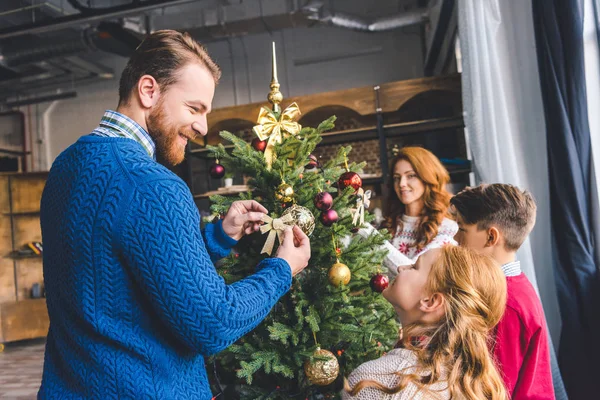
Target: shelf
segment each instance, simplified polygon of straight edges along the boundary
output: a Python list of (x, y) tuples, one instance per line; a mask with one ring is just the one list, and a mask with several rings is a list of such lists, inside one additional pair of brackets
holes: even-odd
[(36, 216), (40, 214), (40, 211), (25, 211), (21, 212), (16, 212), (8, 213), (4, 213), (5, 216)]
[(10, 253), (4, 258), (8, 258), (16, 260), (29, 259), (38, 258), (42, 259), (42, 255), (33, 254), (27, 255), (20, 255), (16, 253)]
[(420, 121), (416, 121), (386, 125), (384, 125), (384, 129), (388, 130), (393, 129), (394, 131), (385, 134), (386, 138), (410, 135), (421, 133), (430, 133), (441, 130), (450, 129), (457, 129), (464, 128), (464, 121), (462, 116), (458, 117), (440, 118)]
[[(387, 138), (420, 134), (430, 134), (442, 130), (464, 128), (464, 122), (462, 117), (454, 117), (452, 118), (442, 118), (418, 121), (407, 122), (383, 125), (384, 135)], [(322, 134), (323, 139), (320, 144), (325, 144), (329, 145), (334, 144), (379, 139), (376, 125), (375, 126), (332, 132)]]
[(0, 255), (4, 259), (6, 268), (2, 275), (6, 277), (10, 276), (9, 264), (12, 268), (12, 282), (0, 286), (0, 343), (43, 337), (47, 334), (48, 326), (48, 318), (46, 304), (44, 299), (29, 299), (32, 284), (43, 282), (43, 258), (39, 251), (30, 250), (28, 243), (33, 243), (41, 241), (40, 221), (40, 201), (47, 178), (49, 172), (31, 172), (29, 173), (0, 173), (0, 183), (4, 186), (6, 194), (2, 201), (3, 211), (0, 212), (5, 228), (3, 232), (6, 241), (5, 252)]
[(16, 151), (12, 149), (0, 148), (0, 153), (2, 154), (6, 154), (16, 156), (23, 156), (31, 154), (31, 151)]
[[(418, 121), (405, 122), (385, 125), (383, 127), (385, 136), (388, 138), (413, 135), (423, 133), (429, 134), (439, 130), (464, 128), (464, 121), (462, 117), (453, 117), (451, 118), (442, 118)], [(321, 135), (323, 139), (319, 145), (329, 145), (334, 144), (378, 139), (377, 126), (371, 126), (354, 129), (326, 132)], [(200, 156), (209, 153), (208, 148), (197, 148), (189, 151), (191, 155)], [(226, 150), (233, 149), (234, 145), (224, 145)]]
[(448, 171), (450, 175), (456, 175), (460, 174), (471, 173), (472, 172), (471, 168), (456, 168), (458, 169), (448, 170)]
[[(247, 186), (242, 188), (243, 185), (236, 185), (241, 187), (239, 189), (227, 190), (221, 189), (194, 195), (194, 199), (204, 199), (214, 195), (220, 195), (225, 196), (236, 195), (240, 193), (246, 192), (251, 189)], [(362, 178), (363, 185), (373, 185), (384, 184), (382, 176), (370, 175), (363, 175)], [(450, 175), (455, 175), (468, 173), (472, 172), (471, 168), (466, 167), (464, 168), (459, 168), (449, 169), (447, 168)]]
[[(370, 177), (364, 178), (362, 179), (363, 185), (369, 185), (384, 184), (383, 179), (380, 175), (375, 177)], [(466, 173), (470, 173), (472, 169), (468, 168), (462, 168), (460, 169), (448, 170), (448, 171), (450, 175), (454, 175)]]
[(208, 198), (211, 196), (216, 195), (227, 196), (236, 195), (240, 193), (244, 193), (252, 189), (245, 185), (235, 185), (229, 188), (220, 188), (220, 190), (215, 190), (207, 192), (200, 194), (194, 195), (194, 198), (200, 199), (204, 198)]
[[(190, 154), (196, 155), (200, 154), (209, 153), (209, 149), (207, 148), (199, 148), (195, 149), (191, 149), (190, 152), (189, 150)], [(236, 146), (232, 145), (224, 145), (224, 148), (227, 150), (232, 149)]]
[(44, 337), (47, 335), (49, 327), (49, 320), (47, 311), (46, 298), (39, 299), (25, 299), (14, 302), (0, 303), (0, 314), (2, 317), (0, 320), (0, 343), (12, 342), (13, 341)]
[(49, 175), (49, 171), (32, 171), (30, 172), (0, 172), (0, 176), (10, 176), (10, 177), (15, 179), (26, 178), (32, 178), (41, 177), (45, 178)]

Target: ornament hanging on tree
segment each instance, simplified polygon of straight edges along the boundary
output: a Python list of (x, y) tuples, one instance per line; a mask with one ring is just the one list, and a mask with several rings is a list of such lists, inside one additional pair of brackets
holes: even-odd
[(333, 286), (338, 287), (343, 284), (346, 285), (350, 282), (351, 278), (351, 272), (347, 265), (346, 265), (338, 261), (329, 269), (328, 276), (329, 281)]
[(269, 171), (275, 158), (275, 145), (281, 143), (285, 137), (298, 135), (301, 129), (301, 125), (296, 122), (301, 113), (297, 103), (290, 104), (287, 108), (281, 111), (278, 102), (276, 112), (262, 106), (257, 121), (257, 125), (253, 127), (253, 132), (258, 136), (259, 140), (267, 142), (264, 153), (265, 160)]
[(343, 191), (346, 187), (351, 186), (356, 192), (362, 185), (362, 179), (356, 172), (348, 171), (341, 175), (338, 181), (338, 186), (340, 191)]
[(255, 150), (260, 152), (264, 152), (267, 146), (268, 141), (266, 140), (259, 140), (261, 139), (257, 137), (252, 140), (251, 145)]
[(328, 227), (332, 226), (334, 224), (333, 223), (337, 222), (339, 217), (337, 213), (334, 209), (330, 209), (322, 212), (320, 216), (320, 220), (322, 224)]
[(275, 243), (275, 239), (277, 238), (280, 244), (283, 243), (283, 233), (287, 226), (292, 226), (293, 222), (293, 216), (289, 214), (287, 215), (283, 215), (279, 218), (274, 219), (267, 215), (263, 215), (262, 221), (266, 223), (259, 228), (262, 234), (268, 233), (268, 235), (264, 245), (261, 251), (261, 254), (265, 253), (271, 255), (272, 250)]
[(289, 214), (293, 217), (293, 223), (299, 227), (308, 237), (313, 233), (315, 226), (315, 219), (313, 215), (309, 209), (295, 204), (283, 212), (282, 217), (283, 217)]
[(285, 203), (291, 202), (293, 199), (294, 194), (294, 190), (292, 186), (284, 182), (283, 183), (279, 185), (275, 194), (276, 199)]
[(320, 192), (315, 196), (314, 200), (314, 204), (316, 208), (322, 211), (327, 211), (327, 210), (331, 209), (333, 202), (333, 197), (327, 192)]
[(217, 158), (215, 162), (215, 163), (210, 166), (209, 173), (211, 177), (215, 179), (219, 179), (223, 177), (225, 173), (225, 169), (223, 165), (219, 164), (219, 160)]
[(357, 190), (357, 208), (351, 212), (354, 214), (353, 219), (353, 225), (358, 226), (364, 225), (364, 219), (365, 207), (367, 210), (370, 205), (371, 192), (369, 189), (365, 192), (362, 187)]
[(308, 158), (309, 160), (308, 164), (304, 167), (307, 169), (313, 169), (317, 167), (318, 165), (318, 160), (316, 156), (311, 154)]
[(341, 193), (346, 187), (351, 186), (356, 192), (362, 185), (362, 180), (358, 174), (349, 170), (347, 157), (344, 152), (344, 161), (346, 172), (342, 174), (338, 180), (338, 187)]
[(389, 278), (385, 275), (378, 273), (371, 278), (370, 282), (370, 286), (372, 290), (376, 292), (381, 293), (388, 287), (389, 283)]
[(323, 386), (329, 385), (335, 381), (339, 373), (339, 364), (334, 354), (327, 350), (317, 348), (311, 357), (315, 358), (311, 363), (311, 359), (307, 359), (304, 365), (304, 371), (309, 381), (314, 385)]

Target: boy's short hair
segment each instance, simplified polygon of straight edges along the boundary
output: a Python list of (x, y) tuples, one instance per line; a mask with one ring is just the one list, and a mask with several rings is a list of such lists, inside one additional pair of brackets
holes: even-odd
[(515, 251), (519, 249), (534, 226), (536, 218), (536, 203), (529, 191), (523, 191), (513, 185), (505, 184), (483, 184), (476, 187), (467, 188), (456, 195), (451, 199), (450, 203), (466, 224), (476, 224), (479, 231), (495, 226), (504, 237), (506, 250)]

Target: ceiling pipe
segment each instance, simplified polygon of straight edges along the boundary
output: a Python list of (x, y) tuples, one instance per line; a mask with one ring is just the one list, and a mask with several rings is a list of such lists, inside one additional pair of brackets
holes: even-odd
[(31, 97), (24, 99), (4, 102), (3, 105), (8, 108), (14, 108), (26, 105), (29, 105), (43, 103), (58, 100), (68, 99), (77, 97), (77, 91), (69, 91), (65, 92), (48, 95)]
[(377, 19), (371, 20), (351, 14), (340, 12), (334, 12), (324, 7), (323, 1), (311, 1), (301, 9), (308, 19), (319, 22), (342, 28), (366, 32), (379, 32), (392, 30), (414, 25), (422, 24), (428, 21), (428, 9), (419, 9)]
[(113, 18), (123, 17), (136, 14), (139, 14), (159, 8), (170, 6), (175, 6), (190, 3), (199, 0), (149, 0), (144, 2), (136, 2), (129, 4), (114, 7), (107, 10), (103, 10), (95, 11), (83, 14), (78, 14), (55, 18), (51, 20), (0, 29), (0, 39), (4, 39), (11, 38), (28, 34), (41, 34), (80, 25), (87, 23), (91, 23)]
[(43, 39), (39, 39), (35, 42), (31, 43), (20, 43), (23, 41), (14, 41), (0, 48), (0, 62), (7, 67), (13, 67), (31, 63), (44, 61), (65, 56), (69, 56), (86, 52), (92, 50), (92, 45), (85, 30), (80, 32), (74, 32), (73, 36), (67, 40), (57, 40), (53, 38)]
[[(273, 31), (296, 26), (308, 26), (312, 22), (365, 32), (381, 32), (424, 23), (428, 20), (427, 9), (422, 9), (376, 19), (368, 20), (355, 15), (332, 11), (324, 6), (322, 1), (315, 0), (293, 11), (281, 14), (229, 21), (219, 21), (215, 24), (208, 24), (201, 26), (187, 29), (189, 33), (204, 41), (214, 39), (259, 33), (265, 30), (267, 22)], [(10, 38), (27, 34), (38, 34), (87, 23), (131, 15), (141, 14), (152, 9), (189, 3), (195, 0), (150, 0), (142, 3), (138, 2), (121, 6), (112, 7), (108, 9), (87, 9), (82, 13), (29, 25), (0, 29), (0, 39)], [(88, 41), (77, 40), (77, 44), (71, 41), (71, 45), (88, 45)]]
[(61, 8), (58, 7), (53, 4), (46, 1), (46, 2), (24, 6), (14, 9), (12, 9), (0, 12), (0, 17), (9, 15), (24, 11), (29, 11), (39, 9), (45, 7), (55, 10), (53, 11), (62, 12)]
[(45, 61), (57, 58), (72, 56), (83, 53), (101, 50), (117, 54), (128, 58), (142, 41), (135, 34), (123, 28), (117, 23), (103, 22), (94, 28), (87, 28), (81, 31), (74, 31), (60, 38), (39, 39), (33, 42), (16, 39), (8, 42), (0, 48), (0, 63), (7, 67), (11, 67)]

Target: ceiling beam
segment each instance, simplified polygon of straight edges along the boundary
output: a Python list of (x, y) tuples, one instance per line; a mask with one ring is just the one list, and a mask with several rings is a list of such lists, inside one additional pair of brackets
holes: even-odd
[(5, 39), (20, 36), (27, 34), (41, 34), (71, 27), (88, 23), (96, 22), (119, 17), (123, 17), (142, 13), (163, 7), (180, 5), (193, 2), (199, 0), (149, 0), (144, 2), (136, 2), (120, 6), (112, 7), (106, 10), (101, 10), (91, 13), (69, 15), (35, 23), (26, 24), (19, 26), (0, 29), (0, 39)]

